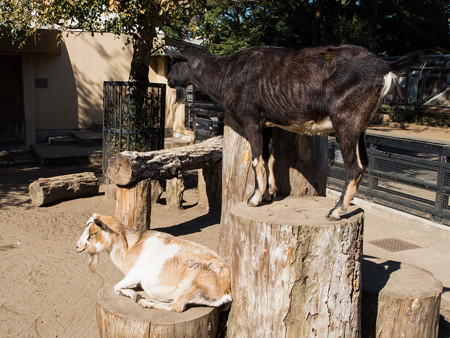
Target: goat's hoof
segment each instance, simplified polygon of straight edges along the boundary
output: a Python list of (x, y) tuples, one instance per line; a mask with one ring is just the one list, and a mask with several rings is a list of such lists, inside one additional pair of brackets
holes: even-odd
[(337, 221), (341, 219), (341, 213), (336, 209), (332, 210), (331, 210), (327, 216), (327, 219), (330, 221)]
[(261, 197), (257, 195), (260, 195), (255, 193), (252, 197), (248, 199), (247, 204), (250, 207), (254, 207), (259, 206), (261, 201)]
[(265, 191), (267, 192), (264, 195), (262, 200), (265, 202), (269, 203), (273, 201), (274, 200), (276, 196), (276, 192)]

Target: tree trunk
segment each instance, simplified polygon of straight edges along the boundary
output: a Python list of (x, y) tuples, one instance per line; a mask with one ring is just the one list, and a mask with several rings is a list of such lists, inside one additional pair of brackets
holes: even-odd
[[(279, 188), (278, 195), (306, 196), (325, 196), (327, 175), (327, 137), (319, 136), (310, 137), (289, 132), (273, 127), (274, 153), (275, 161), (274, 168), (276, 184)], [(221, 223), (219, 252), (229, 263), (229, 235), (230, 231), (229, 226), (230, 211), (233, 205), (247, 200), (254, 191), (255, 181), (253, 170), (251, 164), (251, 150), (249, 144), (243, 136), (242, 128), (226, 113), (225, 120), (222, 167), (222, 200)]]
[(147, 179), (130, 186), (124, 187), (117, 186), (116, 191), (116, 202), (115, 217), (123, 224), (129, 228), (141, 232), (143, 232), (150, 229), (151, 213), (151, 179)]
[(214, 165), (198, 170), (198, 205), (204, 208), (209, 211), (212, 210), (219, 210), (221, 206), (222, 182), (222, 162), (220, 161)]
[(155, 338), (190, 337), (194, 338), (201, 337), (217, 337), (218, 325), (219, 317), (217, 309), (209, 307), (192, 307), (181, 313), (142, 308), (130, 299), (123, 296), (116, 295), (113, 290), (113, 285), (107, 284), (100, 289), (97, 296), (97, 321), (101, 338), (120, 337), (144, 337)]
[(40, 178), (29, 185), (29, 192), (32, 202), (36, 206), (41, 206), (64, 200), (82, 197), (97, 195), (99, 191), (99, 182), (93, 172), (86, 172), (75, 174), (65, 175), (47, 178)]
[(107, 172), (108, 177), (116, 184), (125, 186), (146, 178), (157, 179), (164, 178), (169, 179), (178, 176), (178, 173), (190, 170), (203, 168), (213, 164), (222, 159), (222, 137), (218, 136), (197, 144), (172, 149), (168, 149), (146, 152), (123, 152), (118, 154), (109, 160)]
[(232, 288), (233, 301), (227, 327), (228, 337), (360, 337), (360, 266), (362, 255), (363, 211), (352, 206), (350, 218), (332, 222), (325, 218), (326, 213), (334, 204), (333, 200), (322, 197), (289, 197), (257, 208), (248, 207), (245, 202), (236, 205), (232, 208), (230, 218), (230, 251), (224, 254), (230, 258), (229, 264), (233, 275)]
[(362, 269), (362, 331), (363, 337), (406, 337), (411, 338), (438, 337), (439, 312), (442, 289), (442, 283), (434, 278), (431, 273), (423, 269), (407, 264), (389, 260), (388, 261), (375, 258), (368, 258), (363, 260)]
[(173, 208), (178, 209), (182, 209), (183, 194), (185, 189), (183, 176), (181, 171), (178, 176), (174, 178), (166, 180), (166, 205)]

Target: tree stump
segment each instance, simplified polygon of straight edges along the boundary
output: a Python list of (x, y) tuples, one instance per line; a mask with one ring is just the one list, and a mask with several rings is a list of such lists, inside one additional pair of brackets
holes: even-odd
[(181, 313), (142, 308), (130, 299), (123, 296), (116, 295), (113, 290), (113, 284), (107, 284), (99, 290), (97, 297), (97, 321), (101, 338), (119, 337), (124, 337), (131, 338), (138, 337), (161, 338), (184, 337), (188, 338), (207, 337), (217, 337), (218, 329), (219, 314), (217, 309), (209, 307), (192, 307)]
[(170, 179), (166, 179), (166, 205), (173, 208), (178, 209), (182, 209), (183, 194), (185, 189), (183, 176), (181, 172), (180, 172), (177, 177)]
[(126, 187), (121, 186), (117, 186), (116, 191), (116, 200), (115, 217), (122, 223), (131, 229), (142, 232), (150, 229), (151, 211), (151, 179), (146, 179)]
[(434, 278), (432, 274), (424, 269), (403, 263), (388, 260), (388, 261), (375, 258), (364, 258), (362, 266), (362, 337), (406, 337), (411, 338), (438, 337), (439, 312), (442, 289), (442, 283)]
[(360, 337), (360, 266), (362, 255), (363, 211), (354, 206), (349, 211), (348, 218), (333, 222), (326, 219), (325, 215), (334, 204), (334, 200), (323, 197), (289, 197), (255, 208), (248, 207), (245, 202), (236, 205), (231, 209), (229, 231), (230, 251), (225, 252), (232, 270), (232, 293), (233, 301), (227, 327), (228, 336), (233, 337)]
[[(308, 136), (292, 133), (276, 128), (272, 128), (275, 161), (274, 168), (275, 179), (278, 190), (278, 195), (307, 196), (325, 196), (327, 177), (327, 136)], [(219, 252), (226, 261), (230, 262), (229, 238), (230, 234), (229, 223), (231, 207), (236, 204), (247, 200), (254, 191), (255, 179), (251, 164), (252, 158), (250, 145), (243, 136), (242, 128), (229, 115), (225, 113), (225, 121), (222, 163), (222, 197), (221, 222)]]
[(40, 178), (29, 185), (29, 192), (33, 205), (42, 206), (64, 200), (97, 195), (99, 192), (99, 182), (93, 172), (84, 172), (86, 173), (81, 173), (58, 176), (47, 178)]
[(222, 163), (221, 161), (216, 164), (198, 170), (198, 205), (208, 210), (216, 210), (220, 209), (221, 205), (222, 183)]

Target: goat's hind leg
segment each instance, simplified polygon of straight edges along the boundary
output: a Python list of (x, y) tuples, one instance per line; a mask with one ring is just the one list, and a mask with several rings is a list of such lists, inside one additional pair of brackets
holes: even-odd
[(273, 147), (272, 128), (265, 128), (263, 132), (263, 150), (262, 155), (265, 165), (266, 174), (268, 175), (268, 188), (265, 192), (263, 196), (262, 200), (266, 202), (271, 202), (276, 196), (277, 189), (275, 181), (274, 170), (274, 163), (275, 159), (274, 158)]
[(359, 186), (368, 163), (367, 155), (364, 142), (364, 133), (357, 138), (349, 139), (341, 138), (341, 151), (346, 171), (346, 181), (341, 196), (333, 209), (329, 213), (327, 217), (330, 220), (339, 220), (346, 211), (351, 201), (354, 197)]

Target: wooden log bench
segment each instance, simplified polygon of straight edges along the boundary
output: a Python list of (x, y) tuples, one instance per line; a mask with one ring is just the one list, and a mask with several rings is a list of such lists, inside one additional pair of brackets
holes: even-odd
[(362, 266), (362, 337), (387, 337), (406, 337), (411, 338), (438, 337), (439, 312), (441, 296), (443, 287), (441, 282), (436, 279), (430, 272), (415, 266), (390, 260), (384, 260), (373, 257), (365, 257)]
[(219, 326), (219, 310), (215, 308), (198, 306), (192, 307), (181, 313), (171, 312), (160, 310), (142, 308), (129, 298), (118, 295), (114, 293), (112, 284), (106, 284), (97, 292), (97, 321), (101, 338), (123, 337), (132, 338), (136, 337), (143, 338), (161, 338), (184, 337), (189, 338), (206, 337), (217, 337)]
[(218, 136), (196, 144), (177, 148), (145, 152), (123, 152), (108, 160), (107, 176), (116, 186), (116, 218), (129, 227), (138, 230), (145, 230), (150, 228), (152, 181), (163, 179), (167, 179), (166, 190), (166, 196), (167, 204), (177, 208), (181, 207), (182, 195), (184, 188), (182, 173), (191, 170), (198, 169), (201, 182), (199, 186), (199, 204), (208, 209), (221, 205), (215, 199), (220, 195), (221, 183), (221, 169), (222, 149), (223, 137)]
[(38, 206), (42, 206), (65, 200), (96, 195), (99, 193), (99, 182), (92, 171), (81, 173), (57, 176), (46, 178), (40, 178), (29, 185), (29, 194), (33, 205)]

